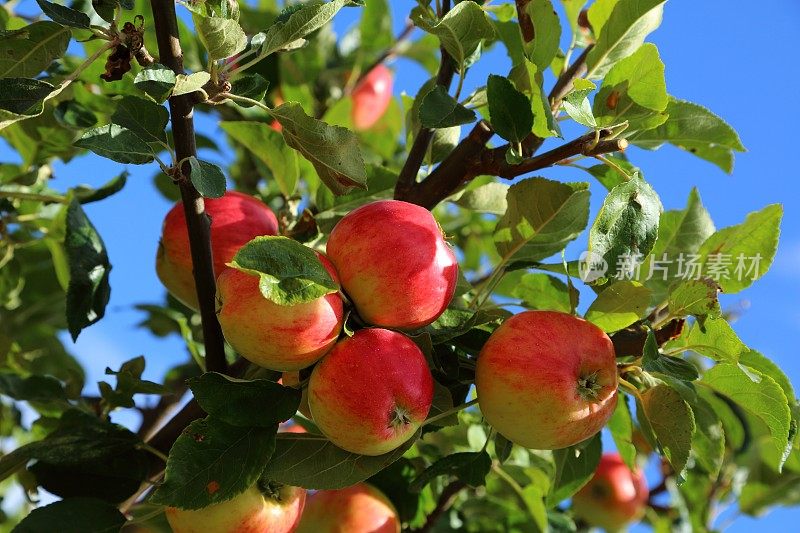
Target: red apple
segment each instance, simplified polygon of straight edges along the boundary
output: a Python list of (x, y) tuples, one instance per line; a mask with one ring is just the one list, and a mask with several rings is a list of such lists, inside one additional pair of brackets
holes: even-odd
[(298, 424), (291, 422), (284, 422), (279, 425), (278, 433), (297, 433), (295, 434), (303, 433), (307, 433), (307, 430)]
[(325, 436), (338, 446), (350, 452), (365, 455), (379, 455), (395, 449), (411, 438), (428, 415), (433, 397), (433, 379), (424, 356), (416, 344), (401, 333), (376, 328), (359, 330), (354, 335), (339, 342), (334, 347), (313, 370), (308, 387), (309, 404), (314, 421)]
[(298, 529), (298, 533), (399, 533), (401, 529), (397, 511), (385, 495), (373, 487), (364, 483), (360, 483), (344, 489), (319, 491), (313, 494), (309, 498)]
[(543, 311), (527, 311), (509, 318), (491, 335), (479, 354), (476, 369), (476, 387), (479, 404), (484, 417), (497, 431), (515, 443), (532, 449), (559, 449), (581, 442), (600, 431), (614, 411), (617, 400), (617, 372), (614, 348), (610, 339), (601, 329), (582, 319), (566, 313)]
[(617, 531), (638, 520), (643, 516), (649, 497), (649, 492), (645, 478), (642, 472), (638, 470), (632, 472), (617, 453), (606, 453), (602, 457), (594, 476), (579, 492), (574, 495), (572, 500), (574, 513), (594, 526), (601, 527), (609, 531)]
[(452, 250), (443, 238), (442, 230), (430, 212), (420, 206), (396, 200), (383, 200), (359, 207), (341, 219), (331, 233), (327, 246), (327, 253), (339, 273), (342, 285), (362, 319), (371, 324), (396, 329), (411, 330), (430, 324), (444, 312), (453, 297), (457, 280), (457, 262)]
[[(251, 196), (234, 191), (228, 191), (219, 199), (205, 199), (205, 208), (211, 219), (211, 235), (214, 271), (218, 277), (226, 268), (226, 263), (230, 262), (239, 248), (257, 236), (278, 234), (278, 223), (275, 215), (263, 202)], [(156, 267), (159, 278), (172, 295), (193, 309), (198, 309), (198, 304), (193, 275), (193, 270), (185, 216), (182, 203), (178, 202), (168, 213), (163, 224), (162, 235), (157, 254)]]
[(183, 510), (175, 508), (167, 508), (165, 512), (168, 521), (174, 533), (289, 533), (295, 531), (298, 526), (306, 498), (306, 489), (271, 483), (260, 483), (230, 500), (197, 510)]
[[(238, 353), (255, 364), (275, 371), (295, 371), (312, 365), (334, 345), (341, 330), (343, 319), (343, 301), (338, 293), (329, 294), (309, 302), (288, 306), (279, 305), (265, 298), (259, 290), (259, 277), (229, 267), (219, 277), (217, 283), (218, 318), (225, 338)], [(339, 281), (334, 268), (324, 256), (318, 254), (319, 259), (334, 279)]]
[[(301, 388), (300, 372), (296, 371), (290, 372), (283, 372), (281, 380), (282, 384), (289, 387), (297, 388)], [(308, 402), (308, 388), (306, 387), (302, 389), (301, 401), (298, 410), (302, 415), (309, 419), (312, 418)]]
[(366, 130), (372, 127), (385, 113), (392, 98), (393, 84), (393, 72), (383, 64), (379, 64), (362, 78), (351, 93), (353, 103), (352, 112), (352, 120), (355, 130)]

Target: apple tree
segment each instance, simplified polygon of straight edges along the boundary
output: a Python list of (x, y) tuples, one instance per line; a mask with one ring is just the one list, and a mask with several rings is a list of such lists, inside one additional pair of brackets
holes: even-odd
[[(594, 525), (615, 528), (640, 520), (657, 530), (713, 530), (718, 508), (732, 504), (748, 516), (800, 501), (800, 450), (795, 440), (798, 412), (794, 387), (777, 365), (739, 339), (717, 295), (738, 293), (766, 273), (776, 253), (782, 207), (769, 204), (733, 226), (716, 228), (697, 190), (688, 191), (685, 208), (666, 211), (647, 178), (648, 152), (669, 143), (730, 173), (735, 152), (745, 150), (736, 132), (710, 109), (668, 93), (658, 48), (646, 40), (669, 12), (663, 0), (408, 1), (406, 27), (392, 34), (399, 8), (386, 0), (186, 0), (37, 0), (5, 3), (0, 15), (0, 135), (19, 157), (0, 166), (0, 476), (4, 492), (26, 495), (6, 504), (3, 527), (21, 532), (171, 531), (235, 531), (240, 518), (259, 531), (322, 530), (345, 520), (346, 494), (366, 494), (376, 507), (345, 527), (357, 533), (373, 514), (407, 531), (577, 531)], [(156, 336), (179, 335), (187, 355), (158, 382), (143, 379), (147, 354), (107, 370), (108, 380), (89, 384), (62, 331), (75, 340), (87, 327), (100, 328), (113, 285), (139, 281), (115, 279), (100, 228), (89, 219), (83, 206), (126, 193), (127, 166), (149, 165), (157, 191), (177, 204), (168, 215), (145, 205), (142, 212), (165, 218), (163, 235), (148, 235), (159, 258), (140, 260), (169, 289), (162, 301), (140, 303), (144, 326)], [(60, 187), (53, 166), (79, 158), (107, 158), (119, 164), (119, 174), (101, 187)], [(391, 69), (397, 56), (419, 62), (430, 78), (416, 87)], [(511, 68), (476, 79), (484, 51), (504, 50)], [(139, 412), (140, 427), (123, 427), (109, 418), (118, 409)], [(331, 21), (345, 12), (359, 21), (345, 35), (337, 36)], [(266, 522), (262, 506), (279, 506), (284, 522)], [(555, 180), (548, 168), (571, 168), (574, 182)], [(195, 131), (195, 115), (210, 117), (219, 127)], [(635, 487), (636, 498), (621, 501), (619, 483)], [(223, 166), (200, 158), (198, 148), (216, 152)], [(590, 209), (590, 195), (603, 199), (600, 209)]]

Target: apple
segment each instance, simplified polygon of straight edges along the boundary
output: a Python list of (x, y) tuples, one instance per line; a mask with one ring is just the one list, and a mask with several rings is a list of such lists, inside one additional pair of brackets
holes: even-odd
[(344, 489), (319, 491), (309, 496), (297, 533), (399, 533), (401, 529), (398, 513), (388, 498), (375, 488), (365, 483), (360, 483)]
[(649, 497), (649, 492), (645, 478), (641, 470), (631, 471), (618, 453), (607, 453), (602, 456), (593, 478), (577, 493), (573, 496), (572, 503), (575, 514), (594, 526), (601, 527), (609, 531), (617, 531), (638, 520), (643, 516)]
[(298, 434), (303, 433), (307, 433), (307, 430), (298, 424), (293, 422), (288, 421), (280, 424), (279, 426), (278, 433), (293, 433)]
[(302, 415), (311, 420), (312, 418), (308, 402), (308, 391), (307, 387), (301, 387), (300, 373), (296, 371), (291, 372), (283, 372), (282, 377), (280, 381), (283, 385), (294, 388), (301, 388), (302, 391), (301, 396), (301, 401), (298, 410)]
[(401, 333), (384, 329), (374, 328), (358, 330), (353, 336), (338, 342), (313, 370), (308, 387), (309, 404), (314, 421), (323, 434), (336, 445), (350, 452), (365, 455), (379, 455), (395, 449), (411, 438), (428, 415), (433, 399), (433, 379), (424, 356), (415, 343)]
[[(343, 301), (338, 293), (329, 294), (312, 301), (289, 306), (279, 305), (265, 298), (259, 290), (259, 277), (229, 267), (217, 279), (217, 314), (225, 339), (241, 356), (262, 367), (278, 371), (296, 371), (310, 366), (332, 348), (338, 337), (343, 323)], [(319, 259), (334, 279), (339, 281), (332, 264), (322, 255), (318, 254)]]
[(327, 246), (327, 253), (339, 273), (342, 286), (354, 305), (360, 317), (369, 324), (395, 329), (412, 330), (430, 324), (444, 312), (452, 298), (456, 287), (458, 267), (454, 253), (444, 239), (441, 229), (431, 213), (420, 206), (398, 200), (384, 200), (370, 203), (356, 209), (342, 218), (332, 230)]
[(383, 115), (386, 111), (392, 98), (393, 84), (393, 72), (383, 64), (379, 64), (364, 76), (352, 91), (351, 95), (353, 103), (352, 110), (352, 122), (355, 129), (361, 131), (370, 129)]
[(298, 526), (306, 498), (305, 489), (270, 482), (266, 483), (260, 482), (231, 500), (196, 510), (183, 510), (170, 507), (165, 510), (166, 517), (174, 533), (243, 533), (247, 532), (260, 533), (289, 533), (295, 531)]
[[(214, 270), (217, 277), (227, 268), (226, 263), (230, 262), (239, 248), (254, 238), (263, 235), (276, 235), (278, 231), (278, 220), (268, 206), (254, 197), (235, 191), (228, 191), (219, 199), (205, 199), (205, 209), (211, 219), (211, 238)], [(198, 309), (198, 304), (193, 274), (193, 268), (185, 216), (182, 203), (178, 202), (167, 214), (163, 223), (162, 234), (157, 253), (156, 266), (158, 277), (171, 294), (188, 306), (194, 309)]]
[(490, 336), (478, 356), (475, 382), (479, 405), (487, 422), (512, 442), (531, 449), (561, 449), (583, 441), (600, 431), (612, 414), (616, 406), (618, 381), (614, 348), (608, 336), (596, 326), (582, 319), (566, 313), (546, 311), (526, 311), (509, 318)]

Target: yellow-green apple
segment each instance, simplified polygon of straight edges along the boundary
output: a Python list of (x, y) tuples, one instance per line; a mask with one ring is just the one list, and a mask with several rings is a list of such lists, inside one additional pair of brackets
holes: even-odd
[(444, 312), (452, 298), (455, 290), (458, 266), (453, 252), (443, 237), (442, 230), (430, 212), (420, 206), (396, 200), (382, 200), (361, 206), (342, 218), (332, 230), (327, 246), (327, 253), (339, 273), (343, 288), (352, 301), (360, 317), (369, 324), (403, 330), (411, 330), (430, 324)]
[(183, 510), (175, 508), (167, 508), (165, 512), (168, 521), (174, 533), (289, 533), (295, 531), (298, 526), (306, 498), (306, 489), (279, 484), (259, 482), (248, 490), (230, 500), (196, 510)]
[(352, 122), (355, 130), (366, 130), (372, 127), (383, 116), (392, 98), (393, 82), (393, 76), (392, 71), (382, 64), (375, 67), (362, 78), (351, 93), (353, 103), (352, 110)]
[[(277, 371), (295, 371), (310, 366), (332, 348), (340, 333), (343, 321), (343, 301), (338, 293), (329, 294), (307, 302), (289, 306), (279, 305), (265, 298), (259, 290), (259, 277), (229, 267), (217, 279), (217, 314), (225, 338), (240, 355), (259, 366)], [(318, 254), (320, 261), (337, 283), (338, 278), (332, 265), (323, 255)]]
[(638, 520), (643, 516), (648, 501), (649, 493), (645, 477), (640, 470), (631, 471), (618, 453), (607, 453), (602, 456), (593, 478), (574, 496), (572, 501), (575, 514), (585, 520), (590, 524), (611, 531), (617, 531)]
[(309, 404), (315, 424), (334, 444), (350, 452), (366, 455), (379, 455), (395, 449), (412, 437), (425, 419), (430, 409), (433, 396), (433, 379), (424, 356), (416, 344), (403, 334), (385, 329), (373, 328), (358, 330), (353, 336), (338, 342), (313, 370), (308, 387)]
[(338, 490), (323, 490), (312, 494), (309, 498), (298, 529), (298, 533), (399, 533), (401, 529), (398, 514), (391, 502), (379, 490), (365, 483), (360, 483), (347, 488)]
[[(266, 204), (253, 197), (236, 191), (228, 191), (219, 199), (205, 199), (205, 209), (211, 219), (211, 240), (215, 275), (219, 276), (226, 268), (226, 263), (230, 262), (239, 248), (257, 236), (278, 234), (278, 219)], [(157, 254), (156, 267), (159, 278), (172, 295), (193, 309), (197, 309), (198, 305), (193, 275), (193, 268), (185, 216), (182, 203), (178, 202), (168, 213), (163, 223), (162, 234)]]
[(527, 311), (509, 318), (490, 336), (478, 356), (475, 381), (480, 408), (487, 421), (500, 433), (516, 444), (532, 449), (561, 449), (580, 442), (601, 431), (616, 407), (618, 382), (614, 347), (608, 336), (596, 326), (570, 314), (547, 311)]
[(282, 384), (289, 387), (301, 389), (301, 400), (297, 411), (310, 420), (312, 418), (308, 402), (308, 387), (302, 387), (299, 371), (293, 371), (291, 372), (283, 372), (280, 381)]

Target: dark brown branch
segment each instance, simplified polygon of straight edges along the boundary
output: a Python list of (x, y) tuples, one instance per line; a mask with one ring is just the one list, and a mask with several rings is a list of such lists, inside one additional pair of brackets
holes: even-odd
[[(612, 335), (611, 339), (614, 345), (617, 357), (632, 356), (641, 356), (643, 352), (645, 343), (647, 336), (647, 330), (641, 327), (631, 327), (620, 331)], [(685, 322), (685, 319), (676, 319), (671, 321), (655, 332), (656, 340), (659, 346), (674, 338), (678, 337), (682, 333)]]
[(526, 43), (533, 41), (535, 37), (535, 29), (531, 19), (526, 10), (527, 6), (530, 2), (530, 0), (516, 0), (516, 7), (519, 24), (523, 38)]
[(595, 45), (591, 44), (585, 48), (583, 52), (559, 77), (553, 87), (548, 97), (550, 101), (553, 112), (557, 111), (564, 97), (572, 90), (575, 79), (579, 78), (586, 72), (588, 55)]
[(444, 488), (438, 499), (435, 507), (427, 517), (425, 523), (419, 528), (413, 531), (417, 533), (425, 533), (430, 532), (441, 517), (453, 504), (458, 493), (468, 485), (461, 481), (454, 481)]
[[(215, 294), (216, 290), (210, 238), (210, 220), (205, 211), (203, 198), (187, 178), (190, 172), (189, 163), (184, 162), (178, 181), (187, 223), (196, 289), (199, 303), (206, 356), (206, 366), (209, 371), (225, 372), (227, 368), (222, 332), (215, 313)], [(174, 0), (151, 0), (155, 30), (161, 63), (170, 68), (177, 74), (184, 74), (180, 41)], [(170, 98), (169, 103), (174, 142), (177, 162), (196, 155), (192, 100), (190, 94)]]
[[(399, 175), (395, 191), (395, 199), (404, 199), (416, 185), (416, 178), (434, 134), (434, 130), (427, 128), (421, 128), (414, 140), (405, 163)], [(455, 63), (445, 49), (440, 47), (441, 61), (435, 84), (442, 86), (449, 91), (455, 72)], [(442, 17), (450, 10), (450, 0), (444, 0), (442, 4)]]

